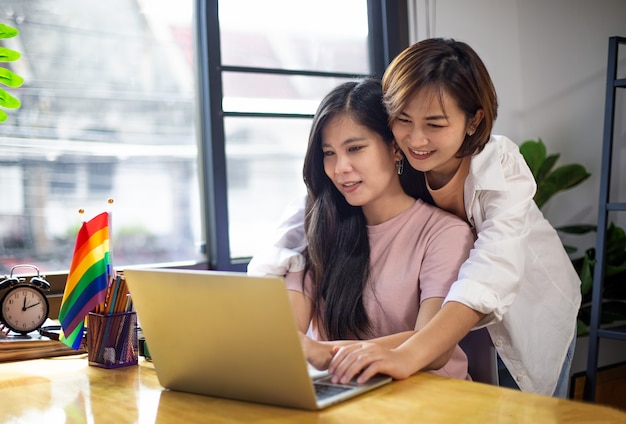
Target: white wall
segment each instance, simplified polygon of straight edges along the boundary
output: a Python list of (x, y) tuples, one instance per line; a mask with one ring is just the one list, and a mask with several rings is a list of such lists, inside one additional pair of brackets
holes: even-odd
[[(603, 127), (608, 41), (609, 36), (626, 36), (626, 0), (600, 0), (592, 2), (585, 0), (409, 0), (412, 42), (428, 37), (451, 37), (469, 43), (483, 59), (492, 76), (499, 98), (499, 116), (493, 132), (506, 135), (519, 144), (528, 139), (542, 138), (550, 153), (561, 153), (558, 165), (580, 162), (593, 175), (578, 188), (556, 195), (542, 210), (554, 226), (583, 223), (596, 224)], [(621, 159), (615, 168), (626, 169), (626, 130), (625, 95), (621, 95), (619, 114), (622, 118), (616, 132), (620, 146), (614, 154)], [(626, 170), (613, 179), (622, 197), (613, 201), (626, 201)], [(578, 237), (567, 241), (584, 249), (595, 243), (595, 237)], [(626, 214), (622, 213), (614, 218), (623, 228), (626, 224)], [(626, 52), (621, 51), (620, 69), (626, 68)]]

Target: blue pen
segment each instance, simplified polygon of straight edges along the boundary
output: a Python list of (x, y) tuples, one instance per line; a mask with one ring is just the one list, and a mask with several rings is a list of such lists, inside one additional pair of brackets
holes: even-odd
[(110, 314), (114, 313), (115, 304), (118, 293), (119, 288), (119, 284), (122, 278), (118, 275), (115, 280), (112, 292), (112, 296), (109, 311)]

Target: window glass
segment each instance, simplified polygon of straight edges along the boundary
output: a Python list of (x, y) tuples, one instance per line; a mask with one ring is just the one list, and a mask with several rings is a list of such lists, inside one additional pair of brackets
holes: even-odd
[[(224, 111), (229, 113), (296, 114), (310, 115), (308, 119), (265, 116), (247, 118), (227, 116), (224, 121), (227, 170), (227, 181), (230, 251), (232, 258), (243, 258), (251, 256), (266, 245), (287, 206), (305, 193), (302, 177), (302, 167), (312, 117), (322, 98), (335, 86), (351, 78), (340, 78), (333, 76), (281, 75), (250, 72), (235, 72), (226, 70), (222, 75), (224, 97), (222, 104)], [(231, 0), (219, 2), (219, 14), (222, 62), (224, 66), (280, 69), (348, 74), (354, 77), (369, 74), (367, 0), (360, 0), (299, 2), (288, 0), (257, 1), (253, 0)]]
[(290, 114), (306, 114), (313, 115), (318, 106), (321, 99), (334, 87), (347, 79), (332, 77), (319, 77), (247, 73), (223, 72), (222, 76), (223, 82), (223, 109), (227, 112), (285, 113)]
[(225, 118), (227, 168), (229, 231), (232, 258), (246, 257), (267, 245), (267, 241), (278, 221), (280, 215), (287, 204), (297, 195), (304, 195), (305, 189), (302, 180), (302, 167), (310, 125), (310, 119)]
[(22, 53), (17, 62), (2, 64), (25, 78), (23, 86), (9, 91), (21, 101), (20, 109), (8, 111), (8, 120), (0, 124), (0, 273), (7, 273), (14, 264), (36, 264), (44, 273), (69, 269), (77, 230), (81, 222), (105, 210), (112, 211), (111, 241), (114, 265), (201, 260), (200, 247), (202, 236), (198, 182), (196, 133), (194, 125), (195, 99), (192, 28), (194, 0), (164, 0), (118, 0), (96, 1), (72, 0), (3, 0), (0, 4), (0, 22), (19, 29), (18, 36), (0, 43)]
[[(68, 270), (76, 234), (81, 222), (107, 209), (112, 212), (111, 242), (114, 266), (139, 264), (206, 260), (200, 250), (205, 238), (200, 198), (196, 120), (193, 32), (195, 0), (111, 0), (104, 2), (77, 0), (1, 0), (0, 22), (18, 28), (19, 36), (0, 41), (0, 45), (21, 52), (19, 61), (0, 64), (24, 77), (24, 86), (7, 90), (21, 101), (21, 108), (8, 111), (8, 121), (0, 123), (0, 274), (8, 272), (14, 264), (35, 264), (44, 273)], [(311, 116), (325, 93), (345, 79), (329, 76), (275, 75), (226, 71), (223, 76), (225, 128), (225, 142), (230, 246), (232, 258), (248, 258), (267, 240), (286, 205), (304, 192), (301, 173)], [(369, 73), (367, 0), (297, 2), (285, 1), (230, 0), (219, 2), (223, 65), (363, 75)], [(236, 117), (233, 113), (302, 114), (298, 117)]]
[(228, 0), (219, 3), (220, 36), (222, 47), (222, 61), (223, 65), (342, 72), (363, 74), (369, 71), (367, 42), (368, 26), (367, 0), (326, 0), (304, 1), (282, 0)]

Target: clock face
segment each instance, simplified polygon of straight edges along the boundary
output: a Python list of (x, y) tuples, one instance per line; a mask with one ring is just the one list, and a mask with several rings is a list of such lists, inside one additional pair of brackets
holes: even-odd
[(20, 333), (25, 334), (40, 328), (47, 318), (49, 311), (49, 306), (48, 301), (43, 292), (34, 286), (22, 285), (18, 285), (11, 288), (4, 296), (1, 303), (1, 317), (6, 326), (13, 331)]

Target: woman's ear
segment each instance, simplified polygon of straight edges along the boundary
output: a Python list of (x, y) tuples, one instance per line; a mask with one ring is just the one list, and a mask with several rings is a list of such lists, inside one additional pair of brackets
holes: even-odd
[(467, 133), (471, 135), (474, 133), (481, 122), (484, 118), (484, 110), (481, 108), (476, 111), (476, 112), (474, 116), (469, 120), (467, 128)]
[(401, 160), (403, 157), (403, 155), (402, 151), (396, 141), (393, 141), (393, 142), (392, 146), (395, 160)]

